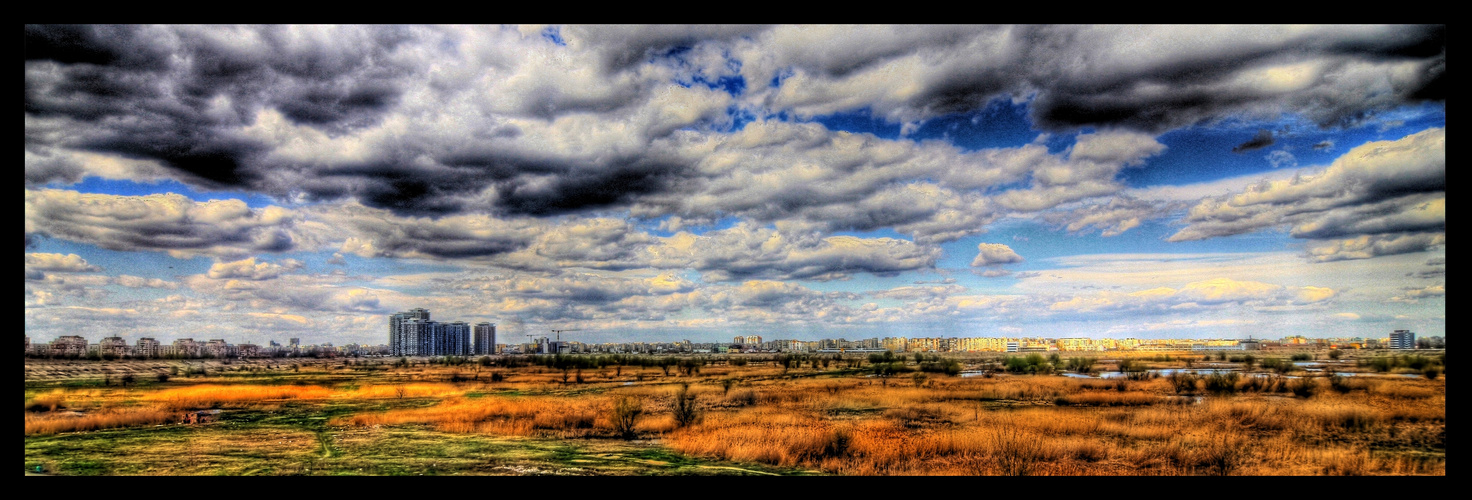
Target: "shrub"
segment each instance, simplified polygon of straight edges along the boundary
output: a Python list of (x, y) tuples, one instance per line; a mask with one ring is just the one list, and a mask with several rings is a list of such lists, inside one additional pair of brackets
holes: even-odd
[(688, 384), (683, 384), (675, 396), (672, 408), (672, 415), (678, 427), (683, 427), (695, 424), (700, 418), (696, 395), (690, 393)]
[(1248, 457), (1244, 440), (1223, 433), (1211, 439), (1207, 445), (1197, 450), (1196, 463), (1205, 467), (1215, 475), (1228, 476), (1243, 465)]
[(1221, 394), (1227, 394), (1236, 392), (1238, 383), (1242, 377), (1236, 372), (1217, 372), (1209, 374), (1204, 377), (1205, 383), (1205, 389), (1210, 392)]
[(1348, 382), (1348, 377), (1332, 372), (1327, 377), (1331, 389), (1341, 394), (1345, 394), (1350, 392), (1353, 390), (1353, 386)]
[(1197, 390), (1198, 377), (1192, 373), (1186, 372), (1175, 372), (1169, 378), (1172, 385), (1176, 393), (1181, 394), (1194, 394)]
[(160, 373), (155, 376), (158, 383), (165, 383), (170, 379), (170, 375), (165, 373)]
[(1291, 356), (1291, 361), (1310, 361), (1314, 359), (1314, 355), (1307, 353), (1298, 353)]
[(1073, 357), (1068, 359), (1067, 368), (1081, 373), (1087, 373), (1092, 372), (1095, 359), (1091, 357)]
[(821, 453), (823, 457), (841, 457), (846, 456), (853, 438), (847, 428), (838, 428), (830, 431), (826, 437), (823, 448)]
[(1333, 349), (1327, 352), (1329, 358), (1333, 360), (1337, 360), (1341, 359), (1342, 355), (1341, 351), (1337, 349)]
[(1135, 359), (1122, 359), (1119, 363), (1119, 371), (1128, 373), (1131, 372), (1145, 372), (1147, 369), (1142, 361)]
[(54, 411), (59, 408), (63, 408), (62, 398), (58, 395), (48, 395), (46, 396), (38, 396), (25, 406), (25, 411), (32, 412), (41, 412)]
[(1010, 476), (1025, 476), (1031, 474), (1033, 470), (1045, 457), (1043, 440), (1017, 428), (1009, 425), (1005, 425), (992, 432), (992, 455), (1003, 474)]
[(1423, 369), (1422, 373), (1425, 378), (1429, 380), (1436, 380), (1440, 375), (1441, 371), (1439, 368), (1432, 366), (1428, 366)]
[(922, 363), (919, 368), (924, 372), (928, 372), (943, 373), (950, 376), (956, 376), (962, 371), (962, 367), (960, 363), (953, 359), (947, 359), (942, 361)]
[(726, 403), (739, 406), (754, 406), (757, 402), (757, 397), (755, 392), (751, 390), (743, 390), (728, 396)]
[(1289, 389), (1293, 392), (1295, 396), (1307, 398), (1312, 396), (1318, 391), (1318, 384), (1314, 379), (1303, 377), (1292, 381), (1288, 385)]
[(610, 418), (615, 432), (624, 439), (631, 439), (636, 436), (635, 427), (638, 419), (643, 412), (642, 404), (639, 400), (625, 396), (618, 399), (613, 406)]

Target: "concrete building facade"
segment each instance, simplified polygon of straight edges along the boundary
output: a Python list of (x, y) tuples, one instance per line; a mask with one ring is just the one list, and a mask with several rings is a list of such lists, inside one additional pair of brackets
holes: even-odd
[(1395, 330), (1390, 335), (1388, 345), (1389, 349), (1416, 349), (1416, 343), (1415, 334), (1408, 330)]
[(496, 349), (496, 325), (488, 322), (484, 322), (474, 325), (474, 354), (479, 355), (488, 355), (497, 354)]

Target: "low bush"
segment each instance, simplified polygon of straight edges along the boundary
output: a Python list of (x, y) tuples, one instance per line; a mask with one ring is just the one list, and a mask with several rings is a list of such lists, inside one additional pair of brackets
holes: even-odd
[(615, 433), (625, 439), (632, 439), (636, 434), (635, 430), (638, 418), (643, 414), (642, 404), (638, 399), (625, 396), (615, 401), (610, 414), (610, 419)]
[(1186, 372), (1174, 372), (1169, 378), (1173, 388), (1177, 394), (1194, 394), (1198, 389), (1198, 385), (1199, 377), (1192, 373)]
[(690, 393), (688, 384), (683, 384), (676, 394), (672, 406), (672, 415), (678, 427), (683, 427), (693, 425), (699, 421), (700, 414), (697, 402), (697, 395)]
[(1291, 380), (1288, 385), (1289, 390), (1296, 396), (1307, 398), (1313, 396), (1318, 390), (1317, 380), (1307, 377)]
[(1237, 391), (1237, 386), (1242, 377), (1236, 372), (1217, 372), (1208, 374), (1204, 377), (1205, 385), (1205, 390), (1219, 394), (1229, 394)]

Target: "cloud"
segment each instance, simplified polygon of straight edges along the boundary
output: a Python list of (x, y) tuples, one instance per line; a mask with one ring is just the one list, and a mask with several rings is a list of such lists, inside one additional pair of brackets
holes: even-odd
[(1279, 285), (1254, 281), (1225, 278), (1215, 278), (1188, 283), (1178, 289), (1169, 287), (1158, 287), (1130, 292), (1121, 292), (1109, 290), (1061, 298), (1049, 305), (1048, 309), (1055, 312), (1080, 313), (1108, 311), (1149, 311), (1160, 312), (1186, 309), (1232, 307), (1247, 305), (1268, 306), (1277, 303), (1288, 303), (1297, 299), (1301, 302), (1316, 302), (1334, 296), (1335, 290), (1319, 287), (1302, 287), (1295, 292)]
[(448, 259), (482, 259), (523, 249), (530, 245), (545, 224), (525, 218), (506, 219), (477, 214), (456, 215), (438, 218), (397, 216), (388, 210), (372, 208), (351, 201), (341, 203), (317, 205), (302, 210), (309, 222), (302, 225), (302, 229), (315, 233), (324, 244), (337, 245), (337, 253), (352, 254), (367, 258), (380, 257)]
[(904, 271), (932, 268), (941, 255), (940, 248), (893, 238), (861, 238), (849, 236), (822, 236), (819, 232), (791, 224), (778, 224), (776, 228), (765, 228), (747, 223), (740, 223), (733, 227), (698, 235), (683, 232), (661, 239), (661, 244), (649, 247), (650, 266), (663, 269), (692, 268), (703, 272), (706, 281), (733, 281), (751, 279), (808, 279), (821, 280), (844, 279), (860, 272), (881, 276), (892, 276)]
[(1170, 210), (1177, 207), (1178, 203), (1153, 203), (1126, 195), (1110, 198), (1107, 203), (1098, 202), (1090, 203), (1065, 212), (1053, 212), (1044, 214), (1042, 219), (1050, 223), (1064, 226), (1070, 232), (1077, 233), (1098, 229), (1104, 237), (1116, 236), (1141, 225), (1143, 221), (1167, 216)]
[(1365, 235), (1354, 238), (1316, 242), (1308, 247), (1308, 253), (1315, 262), (1329, 262), (1341, 260), (1364, 259), (1382, 256), (1425, 251), (1437, 246), (1445, 244), (1445, 233), (1420, 233), (1416, 234)]
[[(1409, 102), (1445, 99), (1435, 90), (1444, 69), (1444, 26), (1275, 27), (1071, 26), (662, 26), (471, 27), (455, 26), (60, 26), (26, 26), (26, 176), (28, 184), (71, 183), (91, 174), (112, 178), (176, 178), (198, 188), (244, 190), (300, 201), (354, 200), (404, 216), (435, 217), (471, 213), (542, 217), (609, 209), (704, 219), (735, 214), (768, 223), (791, 218), (830, 222), (830, 231), (895, 227), (923, 242), (945, 242), (974, 233), (1000, 216), (998, 208), (1029, 212), (1118, 191), (1116, 171), (1164, 148), (1149, 135), (1129, 135), (1128, 128), (1153, 132), (1228, 116), (1299, 112), (1324, 125), (1352, 122)], [(1064, 130), (1091, 125), (1102, 132), (1081, 135), (1065, 161), (1039, 147), (967, 152), (933, 141), (923, 144), (831, 132), (816, 124), (765, 124), (772, 115), (805, 117), (864, 109), (885, 120), (915, 125), (931, 117), (982, 110), (996, 97), (1030, 101), (1035, 123)], [(978, 192), (1031, 177), (1032, 186), (989, 200)], [(934, 202), (903, 186), (920, 179), (933, 179)], [(731, 133), (733, 112), (759, 118)], [(769, 185), (785, 178), (811, 181)]]
[(1247, 141), (1232, 148), (1232, 152), (1239, 154), (1254, 150), (1268, 147), (1274, 144), (1276, 141), (1273, 135), (1270, 131), (1264, 129), (1260, 129), (1255, 136)]
[(1274, 116), (1291, 109), (1326, 127), (1356, 122), (1376, 111), (1426, 99), (1443, 99), (1445, 26), (1216, 26), (1153, 26), (823, 26), (777, 26), (738, 44), (750, 100), (808, 117), (867, 107), (895, 124), (981, 108), (995, 98), (1032, 98), (1032, 122), (1051, 129), (1114, 125), (1156, 131), (1238, 115)]
[(111, 250), (130, 251), (165, 251), (176, 257), (208, 255), (230, 258), (260, 252), (280, 252), (294, 249), (296, 244), (288, 231), (299, 218), (294, 211), (274, 206), (252, 209), (243, 201), (231, 199), (196, 202), (177, 194), (130, 196), (79, 193), (75, 191), (46, 189), (34, 190), (25, 191), (25, 229), (27, 234), (34, 234), (94, 245)]
[(1301, 303), (1314, 303), (1324, 301), (1337, 295), (1337, 291), (1330, 288), (1310, 286), (1303, 286), (1297, 292), (1297, 300)]
[(1418, 302), (1419, 299), (1431, 297), (1443, 297), (1445, 294), (1445, 285), (1433, 285), (1419, 288), (1413, 287), (1402, 287), (1403, 293), (1388, 299), (1392, 302)]
[(1274, 150), (1265, 157), (1274, 168), (1288, 168), (1297, 167), (1298, 164), (1295, 156), (1285, 150)]
[(232, 262), (215, 262), (206, 273), (208, 277), (214, 279), (240, 279), (256, 281), (273, 279), (288, 271), (299, 269), (304, 265), (300, 262), (289, 259), (284, 260), (285, 266), (269, 262), (261, 262), (257, 263), (254, 257)]
[(89, 264), (86, 260), (75, 254), (37, 253), (26, 253), (25, 258), (25, 266), (28, 278), (33, 271), (40, 272), (48, 271), (57, 272), (92, 272), (101, 271), (99, 267)]
[(1326, 151), (1334, 149), (1335, 143), (1333, 140), (1325, 140), (1312, 145), (1312, 148), (1319, 151)]
[(1023, 258), (1006, 245), (998, 243), (982, 243), (978, 245), (978, 254), (971, 264), (972, 267), (987, 266), (994, 266), (1006, 264), (1022, 262)]
[(1392, 141), (1377, 141), (1355, 147), (1317, 174), (1262, 182), (1238, 193), (1207, 198), (1190, 208), (1185, 220), (1189, 224), (1170, 237), (1168, 241), (1188, 241), (1245, 233), (1289, 224), (1294, 237), (1318, 240), (1348, 238), (1336, 241), (1313, 242), (1311, 252), (1318, 261), (1337, 260), (1337, 254), (1371, 256), (1425, 250), (1445, 226), (1445, 129), (1433, 128)]
[(113, 278), (111, 283), (129, 288), (147, 288), (174, 289), (178, 288), (179, 283), (156, 278), (146, 278), (129, 275), (120, 275)]

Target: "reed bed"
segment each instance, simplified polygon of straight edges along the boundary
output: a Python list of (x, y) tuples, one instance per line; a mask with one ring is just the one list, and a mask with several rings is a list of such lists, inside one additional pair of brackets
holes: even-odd
[(285, 399), (308, 400), (329, 398), (335, 393), (332, 389), (313, 385), (309, 386), (235, 385), (206, 384), (160, 390), (145, 395), (142, 399), (169, 409), (207, 408), (221, 405)]
[[(273, 385), (214, 382), (157, 389), (58, 390), (27, 396), (26, 435), (157, 424), (170, 420), (172, 409), (214, 407), (270, 409), (276, 406), (366, 400), (394, 409), (353, 414), (328, 421), (329, 427), (421, 426), (443, 432), (560, 438), (655, 439), (665, 447), (694, 456), (859, 475), (1058, 475), (1445, 474), (1445, 381), (1399, 377), (1221, 378), (1081, 379), (1039, 375), (862, 377), (756, 363), (749, 366), (708, 367), (690, 376), (648, 367), (584, 371), (585, 384), (562, 383), (562, 371), (539, 366), (497, 369), (501, 381), (490, 383), (484, 370), (464, 382), (465, 368), (396, 368), (364, 383)], [(1386, 446), (1427, 452), (1385, 452)], [(673, 410), (685, 402), (680, 419)]]
[(68, 432), (76, 432), (146, 425), (156, 425), (176, 421), (178, 417), (175, 412), (150, 408), (121, 408), (86, 414), (73, 412), (34, 414), (25, 414), (25, 435), (44, 435)]

